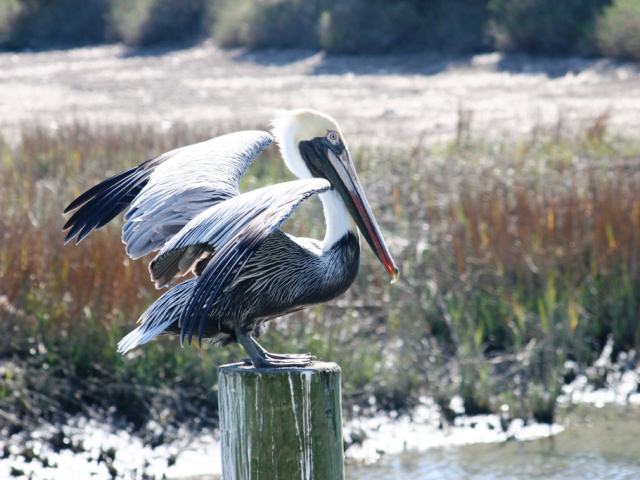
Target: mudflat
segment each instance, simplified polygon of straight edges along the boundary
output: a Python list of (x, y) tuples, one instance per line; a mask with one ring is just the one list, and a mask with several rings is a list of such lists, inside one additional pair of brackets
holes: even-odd
[(543, 58), (493, 53), (452, 57), (436, 53), (413, 53), (372, 56), (333, 56), (311, 51), (268, 51), (220, 50), (207, 41), (193, 46), (136, 50), (116, 45), (36, 52), (0, 52), (0, 132), (10, 141), (24, 124), (52, 125), (75, 121), (103, 123), (139, 122), (161, 125), (176, 122), (234, 127), (265, 127), (275, 108), (315, 107), (336, 115), (354, 143), (412, 144), (419, 141), (451, 138), (463, 130), (489, 138), (526, 134), (539, 127), (574, 129), (588, 128), (598, 117), (606, 116), (610, 132), (636, 134), (640, 117), (640, 67), (603, 59)]

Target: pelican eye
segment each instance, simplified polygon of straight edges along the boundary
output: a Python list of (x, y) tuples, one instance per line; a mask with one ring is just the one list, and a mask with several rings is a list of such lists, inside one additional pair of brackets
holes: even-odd
[(339, 136), (337, 132), (332, 130), (329, 130), (326, 136), (326, 137), (332, 144), (337, 145), (339, 141)]

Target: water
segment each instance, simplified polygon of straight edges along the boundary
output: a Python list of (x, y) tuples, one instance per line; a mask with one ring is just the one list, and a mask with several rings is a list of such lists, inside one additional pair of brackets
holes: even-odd
[[(559, 480), (597, 479), (640, 480), (640, 407), (618, 407), (609, 405), (604, 408), (582, 407), (565, 416), (561, 421), (566, 427), (563, 432), (555, 436), (532, 441), (520, 442), (513, 441), (433, 448), (428, 450), (387, 456), (374, 465), (348, 465), (346, 479), (351, 480), (524, 480), (532, 479)], [(153, 450), (153, 455), (149, 456), (140, 440), (114, 433), (90, 423), (86, 426), (91, 432), (90, 437), (84, 437), (84, 446), (94, 453), (74, 454), (70, 451), (47, 455), (57, 467), (44, 468), (37, 462), (10, 462), (10, 458), (0, 461), (0, 478), (9, 478), (9, 464), (15, 465), (27, 473), (34, 471), (33, 479), (70, 478), (90, 478), (92, 472), (100, 472), (95, 478), (110, 478), (105, 465), (95, 463), (95, 447), (101, 445), (118, 447), (118, 467), (121, 472), (133, 471), (133, 467), (142, 469), (142, 460), (151, 462), (149, 473), (167, 474), (169, 478), (208, 480), (220, 480), (220, 476), (203, 472), (219, 471), (220, 466), (212, 452), (218, 452), (219, 447), (212, 432), (203, 434), (209, 443), (195, 445), (178, 458), (177, 464), (167, 470), (166, 459), (170, 453), (176, 454), (175, 445)], [(425, 439), (425, 443), (433, 444), (433, 438)]]
[(487, 444), (429, 450), (421, 453), (409, 453), (389, 457), (372, 466), (350, 466), (347, 471), (347, 479), (352, 480), (446, 480), (450, 479), (481, 480), (516, 480), (535, 479), (556, 480), (610, 479), (623, 480), (640, 479), (640, 410), (631, 408), (627, 409), (609, 407), (605, 409), (575, 412), (568, 415), (564, 421), (567, 426), (566, 430), (557, 436), (528, 442), (507, 442), (500, 444)]

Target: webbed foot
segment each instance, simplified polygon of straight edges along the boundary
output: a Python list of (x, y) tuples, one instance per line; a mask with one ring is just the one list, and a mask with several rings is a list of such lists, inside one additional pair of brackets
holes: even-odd
[(267, 352), (265, 354), (258, 357), (254, 360), (251, 360), (255, 368), (275, 368), (298, 367), (305, 367), (311, 364), (315, 357), (309, 354), (294, 354), (290, 355), (282, 354), (274, 354)]
[(256, 368), (276, 368), (299, 367), (305, 367), (311, 364), (317, 358), (309, 353), (297, 354), (279, 354), (269, 352), (265, 349), (254, 339), (252, 335), (244, 333), (238, 328), (235, 335), (238, 341), (244, 348), (249, 355), (251, 364)]

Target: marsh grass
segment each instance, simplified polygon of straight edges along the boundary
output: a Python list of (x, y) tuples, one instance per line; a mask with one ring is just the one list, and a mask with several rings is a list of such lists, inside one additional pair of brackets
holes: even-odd
[[(365, 248), (360, 273), (353, 287), (339, 300), (272, 323), (263, 340), (274, 351), (309, 351), (343, 365), (345, 404), (400, 411), (409, 409), (424, 393), (434, 395), (444, 406), (453, 395), (461, 395), (468, 413), (496, 411), (506, 403), (513, 414), (551, 421), (566, 359), (588, 366), (598, 355), (609, 336), (613, 338), (615, 352), (639, 347), (640, 331), (637, 320), (640, 307), (640, 142), (609, 138), (604, 116), (582, 135), (565, 139), (561, 133), (537, 131), (530, 140), (483, 143), (465, 131), (464, 139), (447, 144), (406, 146), (403, 150), (355, 146), (352, 152), (371, 202), (402, 272), (402, 281), (392, 287), (372, 254)], [(0, 145), (0, 324), (7, 334), (0, 337), (0, 408), (15, 415), (15, 423), (54, 420), (68, 413), (105, 409), (137, 427), (152, 417), (167, 422), (216, 422), (216, 366), (243, 357), (239, 348), (180, 348), (174, 339), (163, 338), (122, 359), (114, 350), (118, 339), (133, 327), (140, 313), (159, 295), (148, 280), (146, 261), (132, 262), (125, 259), (117, 222), (78, 245), (63, 246), (63, 207), (78, 193), (103, 178), (161, 152), (218, 134), (219, 128), (176, 125), (163, 130), (137, 125), (116, 127), (77, 125), (53, 128), (25, 127), (17, 146)], [(242, 185), (247, 189), (289, 177), (272, 148), (250, 170)], [(322, 225), (319, 205), (310, 201), (285, 228), (293, 233), (322, 237)]]

